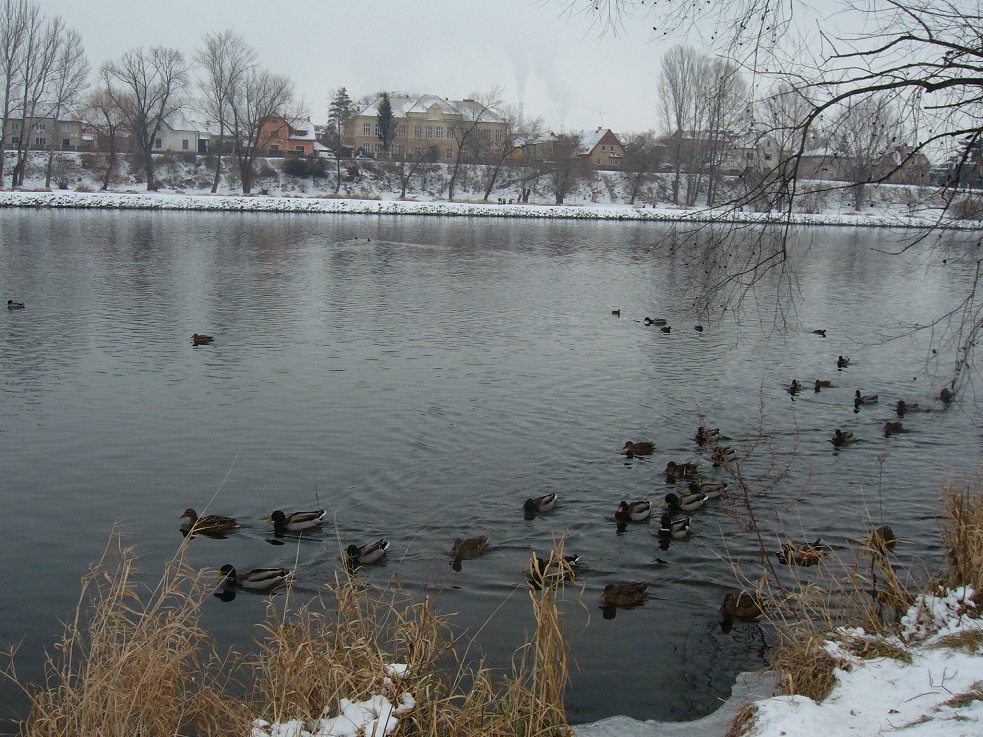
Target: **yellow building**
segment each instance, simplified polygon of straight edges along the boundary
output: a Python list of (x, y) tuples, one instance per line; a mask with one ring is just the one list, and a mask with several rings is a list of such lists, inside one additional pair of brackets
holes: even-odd
[(393, 134), (388, 152), (379, 136), (378, 117), (381, 95), (358, 111), (342, 125), (342, 141), (357, 155), (367, 155), (377, 159), (399, 159), (423, 156), (433, 147), (436, 153), (435, 161), (450, 162), (455, 160), (460, 140), (465, 140), (464, 161), (479, 161), (501, 156), (506, 127), (503, 118), (495, 111), (474, 100), (451, 101), (434, 95), (427, 94), (415, 97), (389, 95), (393, 114)]

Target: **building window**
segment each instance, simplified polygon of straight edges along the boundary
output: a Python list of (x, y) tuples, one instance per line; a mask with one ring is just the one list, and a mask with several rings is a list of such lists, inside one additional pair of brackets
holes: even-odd
[(446, 150), (446, 158), (451, 159), (455, 158), (454, 157), (454, 148), (448, 147)]
[(444, 137), (444, 130), (443, 126), (437, 126), (436, 129), (436, 138), (439, 139), (443, 139)]
[(275, 140), (279, 140), (280, 138), (280, 131), (278, 128), (277, 130), (273, 130), (271, 133), (271, 139)]
[(46, 124), (42, 123), (35, 123), (33, 126), (34, 129), (38, 131), (45, 131), (46, 129)]
[(155, 139), (155, 148), (162, 148), (162, 141), (159, 137)]
[(374, 134), (377, 138), (379, 136), (380, 128), (378, 123), (374, 123)]
[(765, 154), (764, 158), (767, 162), (768, 161), (772, 160), (772, 155), (770, 154)]
[(426, 138), (428, 139), (432, 139), (434, 130), (433, 131), (433, 126), (427, 124), (426, 129)]
[(414, 148), (414, 154), (418, 157), (422, 155), (422, 148), (423, 147), (417, 146), (415, 147)]
[(39, 147), (42, 147), (46, 145), (46, 139), (43, 137), (37, 137), (35, 141), (35, 145)]
[(599, 157), (595, 159), (595, 164), (599, 166), (600, 164), (601, 166), (601, 158)]
[(405, 151), (405, 146), (402, 144), (397, 144), (395, 148), (396, 150), (397, 155), (403, 155)]
[(11, 121), (11, 126), (12, 130), (20, 130), (21, 125), (20, 121)]
[(17, 145), (21, 144), (20, 143), (20, 137), (18, 136), (13, 136), (12, 139), (12, 144)]
[(301, 145), (297, 145), (299, 146), (295, 146), (295, 151), (300, 153), (304, 153), (304, 147)]
[(503, 133), (501, 129), (496, 129), (495, 140), (500, 143), (503, 139)]
[(367, 122), (363, 124), (363, 136), (372, 136), (372, 124)]
[(502, 148), (496, 146), (495, 151), (495, 156), (500, 158), (501, 157), (503, 152)]
[(65, 132), (70, 132), (72, 129), (72, 123), (62, 122), (60, 125), (60, 129)]
[(398, 128), (397, 137), (402, 138), (407, 138), (407, 128), (405, 124), (399, 124)]
[(71, 145), (71, 139), (69, 138), (64, 138), (63, 140), (62, 138), (62, 143), (63, 147), (70, 147)]
[(481, 131), (481, 136), (482, 140), (489, 141), (491, 137), (491, 132), (489, 129), (485, 129)]
[(383, 144), (381, 143), (376, 143), (375, 146), (375, 151), (377, 155), (382, 153), (383, 149)]
[(273, 152), (278, 152), (279, 150), (279, 146), (274, 144), (270, 146), (270, 151)]
[(422, 136), (422, 125), (417, 125), (415, 126), (414, 131), (414, 137), (417, 138), (421, 138)]
[(188, 150), (189, 148), (189, 140), (187, 139), (182, 139), (182, 149), (184, 150)]

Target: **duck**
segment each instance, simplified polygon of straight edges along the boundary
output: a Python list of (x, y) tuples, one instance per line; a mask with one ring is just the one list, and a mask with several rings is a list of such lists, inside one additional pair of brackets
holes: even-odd
[(196, 333), (191, 336), (191, 341), (194, 346), (204, 345), (209, 344), (213, 342), (214, 338), (213, 336), (198, 334)]
[(524, 502), (523, 508), (525, 512), (532, 514), (550, 512), (555, 506), (557, 498), (557, 493), (552, 493), (528, 499)]
[(655, 449), (655, 443), (650, 441), (641, 441), (637, 442), (627, 441), (622, 448), (622, 453), (626, 455), (630, 458), (637, 455), (649, 455), (653, 453)]
[(187, 508), (179, 518), (188, 522), (182, 526), (190, 532), (199, 532), (203, 534), (220, 534), (243, 527), (238, 521), (233, 518), (225, 516), (210, 514), (200, 518), (193, 508)]
[(667, 325), (663, 325), (663, 326), (659, 328), (662, 333), (667, 334), (671, 333), (671, 326)]
[(692, 462), (686, 463), (677, 463), (673, 461), (669, 461), (665, 469), (665, 474), (668, 480), (677, 480), (685, 478), (694, 478), (698, 472), (698, 465)]
[(908, 432), (901, 421), (890, 421), (885, 423), (884, 428), (884, 433), (887, 438), (894, 434)]
[(720, 434), (719, 428), (707, 428), (702, 425), (698, 427), (694, 440), (699, 444), (704, 444), (711, 441), (714, 441), (719, 438)]
[(660, 526), (657, 533), (661, 537), (684, 538), (689, 534), (690, 528), (690, 517), (686, 516), (680, 516), (674, 517), (667, 513), (660, 516)]
[(848, 366), (850, 362), (850, 358), (845, 356), (839, 355), (837, 361), (837, 368), (840, 369), (844, 368)]
[(733, 447), (725, 446), (713, 450), (711, 457), (715, 466), (731, 463), (736, 459), (736, 451)]
[(843, 431), (838, 428), (834, 432), (831, 441), (834, 446), (841, 446), (854, 442), (854, 433), (851, 431)]
[(621, 316), (621, 312), (620, 308), (611, 311), (612, 316), (616, 316), (620, 317)]
[(726, 619), (734, 619), (746, 621), (756, 620), (763, 615), (763, 607), (760, 597), (756, 594), (745, 590), (738, 593), (731, 592), (726, 594), (720, 610)]
[(821, 389), (826, 388), (832, 388), (832, 382), (829, 380), (823, 380), (815, 379), (814, 391), (818, 393)]
[(653, 318), (645, 317), (643, 321), (644, 325), (664, 326), (667, 325), (667, 320), (662, 318)]
[(326, 513), (324, 510), (300, 511), (286, 514), (280, 510), (276, 510), (267, 518), (267, 522), (272, 522), (277, 531), (296, 532), (320, 528)]
[(868, 405), (877, 403), (880, 395), (862, 395), (860, 390), (858, 388), (855, 393), (854, 402), (855, 406), (864, 405)]
[(347, 547), (345, 553), (347, 561), (353, 565), (368, 565), (380, 563), (385, 559), (387, 551), (391, 543), (383, 538), (375, 542), (358, 545), (352, 544)]
[(21, 302), (17, 302), (11, 299), (8, 299), (7, 306), (8, 310), (16, 310), (25, 309), (25, 304)]
[(944, 404), (949, 404), (953, 401), (955, 397), (955, 393), (948, 387), (944, 387), (940, 393), (939, 398)]
[(915, 403), (907, 403), (903, 400), (898, 400), (895, 407), (895, 411), (899, 416), (903, 416), (906, 412), (919, 410), (919, 405)]
[(869, 546), (875, 550), (882, 552), (893, 549), (896, 545), (896, 537), (893, 529), (889, 526), (885, 525), (873, 530), (868, 539)]
[(698, 324), (693, 328), (698, 332), (702, 332), (704, 331), (704, 327), (702, 325)]
[(788, 393), (794, 394), (802, 390), (802, 385), (800, 381), (796, 379), (793, 379), (788, 388)]
[(700, 483), (692, 480), (689, 485), (689, 493), (698, 493), (707, 494), (710, 499), (718, 497), (728, 486), (728, 482), (704, 482)]
[(470, 558), (479, 556), (486, 552), (489, 546), (489, 541), (486, 535), (482, 535), (472, 538), (457, 538), (449, 551), (449, 555), (454, 558)]
[(708, 494), (700, 493), (690, 493), (679, 495), (672, 493), (668, 493), (664, 499), (663, 506), (671, 512), (687, 511), (694, 511), (703, 507), (708, 500), (715, 498)]
[(286, 569), (280, 568), (255, 568), (239, 574), (231, 564), (225, 564), (220, 569), (219, 574), (225, 583), (235, 585), (245, 589), (260, 591), (266, 591), (282, 587), (290, 584), (292, 580), (292, 573)]
[(549, 560), (545, 560), (537, 556), (533, 556), (527, 574), (528, 580), (534, 585), (540, 585), (547, 578), (555, 578), (559, 577), (563, 580), (573, 580), (579, 572), (580, 555), (564, 555), (562, 561), (557, 560), (551, 553)]
[(798, 545), (786, 542), (781, 545), (780, 551), (776, 553), (779, 561), (787, 565), (794, 565), (808, 567), (819, 563), (824, 556), (827, 546), (820, 538), (811, 543), (805, 543)]
[(812, 333), (820, 336), (825, 338), (827, 330), (825, 329), (817, 329), (812, 331)]
[(606, 585), (600, 596), (602, 604), (606, 606), (629, 607), (641, 604), (648, 598), (648, 592), (649, 584), (642, 582), (621, 582), (617, 583), (610, 583)]
[(648, 520), (651, 515), (651, 501), (636, 501), (629, 503), (622, 500), (614, 514), (616, 520), (620, 522), (639, 522)]

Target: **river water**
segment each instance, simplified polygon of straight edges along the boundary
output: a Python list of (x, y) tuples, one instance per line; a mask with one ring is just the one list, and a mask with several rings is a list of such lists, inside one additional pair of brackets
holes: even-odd
[[(726, 479), (691, 439), (703, 416), (741, 452), (755, 448), (743, 465), (752, 480), (773, 466), (790, 469), (786, 483), (763, 491), (758, 503), (766, 540), (824, 538), (837, 548), (866, 532), (866, 513), (891, 523), (900, 538), (896, 565), (932, 572), (941, 564), (936, 521), (940, 484), (976, 470), (981, 439), (970, 397), (945, 411), (935, 399), (944, 373), (930, 353), (942, 336), (928, 332), (887, 340), (954, 307), (969, 283), (976, 245), (950, 242), (946, 262), (926, 245), (892, 257), (898, 235), (885, 230), (812, 228), (797, 235), (795, 301), (781, 323), (766, 285), (742, 310), (700, 318), (705, 331), (694, 331), (693, 288), (703, 271), (686, 251), (669, 247), (658, 224), (294, 215), (13, 211), (0, 212), (0, 292), (28, 307), (0, 315), (0, 494), (7, 523), (0, 544), (0, 643), (18, 645), (17, 670), (26, 681), (41, 678), (41, 657), (76, 604), (81, 576), (99, 556), (116, 521), (139, 548), (143, 569), (155, 575), (180, 542), (178, 515), (189, 505), (201, 510), (222, 486), (209, 511), (244, 519), (248, 527), (225, 540), (193, 540), (190, 560), (201, 567), (298, 566), (299, 589), (311, 591), (333, 577), (339, 542), (392, 541), (388, 563), (363, 574), (381, 584), (394, 575), (413, 593), (432, 593), (461, 629), (479, 635), (475, 650), (504, 666), (533, 624), (522, 574), (531, 549), (545, 555), (554, 536), (568, 530), (567, 550), (583, 557), (584, 606), (567, 607), (576, 665), (568, 701), (574, 723), (622, 713), (639, 718), (689, 719), (711, 712), (729, 692), (735, 673), (763, 665), (766, 636), (756, 624), (722, 628), (718, 608), (734, 583), (731, 561), (753, 572), (755, 542), (719, 500), (693, 515), (693, 536), (662, 549), (646, 524), (619, 530), (611, 515), (620, 499), (660, 499), (671, 489), (661, 472), (668, 460), (698, 460), (705, 479)], [(265, 597), (208, 601), (204, 620), (221, 644), (247, 649)], [(312, 509), (318, 500), (337, 524), (315, 539), (279, 546), (262, 520), (274, 510)], [(654, 593), (646, 605), (604, 618), (596, 600), (606, 582), (648, 580)], [(455, 537), (481, 533), (493, 542), (489, 553), (454, 570), (445, 554)], [(910, 433), (885, 439), (882, 428), (898, 398), (934, 409), (905, 417)], [(527, 521), (520, 508), (527, 497), (555, 491), (560, 499), (556, 511)], [(656, 441), (654, 456), (628, 460), (617, 451), (627, 439)], [(9, 683), (2, 683), (0, 717), (20, 716), (24, 705)], [(840, 452), (828, 441), (835, 427), (853, 430), (859, 441)], [(880, 404), (853, 412), (854, 390), (881, 395)], [(645, 316), (668, 318), (671, 334), (641, 324)], [(214, 344), (194, 348), (188, 338), (195, 332), (215, 335)], [(816, 378), (833, 380), (834, 388), (816, 394), (809, 388)], [(797, 397), (784, 390), (793, 377), (808, 385)], [(837, 371), (838, 354), (851, 355), (849, 369)]]

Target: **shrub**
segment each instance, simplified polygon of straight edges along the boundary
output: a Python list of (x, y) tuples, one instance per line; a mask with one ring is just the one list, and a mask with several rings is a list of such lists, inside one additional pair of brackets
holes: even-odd
[(306, 177), (311, 176), (311, 168), (308, 161), (302, 158), (284, 158), (282, 169), (284, 174), (296, 177)]
[(983, 198), (976, 196), (967, 196), (953, 202), (949, 211), (952, 216), (961, 220), (972, 220), (976, 221), (983, 220)]

